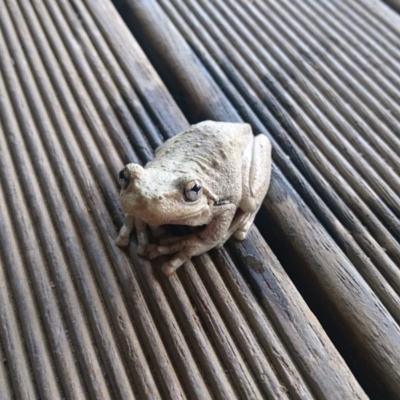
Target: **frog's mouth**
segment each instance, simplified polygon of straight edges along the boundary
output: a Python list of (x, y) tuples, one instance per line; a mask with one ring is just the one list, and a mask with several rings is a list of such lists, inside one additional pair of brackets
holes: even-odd
[(151, 226), (168, 225), (181, 225), (196, 226), (200, 226), (206, 224), (208, 224), (211, 218), (210, 210), (207, 208), (205, 208), (200, 210), (193, 213), (187, 214), (183, 216), (154, 218), (155, 219), (149, 218), (143, 219), (147, 224)]

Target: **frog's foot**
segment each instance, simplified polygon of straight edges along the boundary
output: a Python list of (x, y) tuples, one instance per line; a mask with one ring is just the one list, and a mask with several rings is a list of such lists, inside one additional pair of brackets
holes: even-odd
[(149, 247), (153, 245), (148, 244), (144, 244), (138, 243), (137, 249), (137, 253), (141, 256), (147, 258), (149, 257), (147, 255), (149, 251)]
[(163, 273), (168, 277), (172, 274), (181, 266), (192, 257), (202, 254), (216, 246), (217, 243), (213, 242), (205, 242), (196, 235), (189, 235), (174, 243), (169, 245), (154, 245), (152, 244), (148, 245), (146, 256), (150, 259), (158, 257), (162, 255), (174, 254), (171, 259), (163, 263), (162, 268)]
[(160, 256), (163, 255), (173, 254), (178, 252), (185, 248), (187, 244), (186, 240), (182, 240), (179, 242), (177, 242), (166, 245), (162, 245), (150, 244), (147, 246), (146, 253), (146, 257), (151, 260)]
[[(149, 259), (156, 258), (151, 256), (156, 250), (158, 244), (153, 244), (149, 242), (148, 236), (144, 226), (139, 229), (141, 229), (141, 233), (138, 232), (138, 243), (137, 252), (139, 255)], [(152, 233), (153, 239), (158, 239), (161, 235), (161, 237), (166, 233), (165, 229), (160, 226), (149, 226)]]
[[(171, 275), (180, 267), (194, 256), (200, 255), (215, 247), (216, 243), (205, 243), (201, 241), (194, 237), (192, 241), (186, 242), (182, 249), (175, 254), (171, 259), (167, 261), (162, 264), (162, 272), (167, 276)], [(171, 246), (169, 250), (177, 250), (178, 247), (175, 245), (177, 247)]]
[(244, 239), (247, 233), (250, 228), (256, 214), (257, 213), (246, 213), (239, 209), (236, 214), (228, 230), (220, 242), (215, 246), (217, 249), (222, 247), (233, 234), (237, 239), (242, 240)]
[(135, 218), (135, 224), (137, 236), (138, 243), (137, 252), (140, 256), (142, 256), (146, 257), (148, 250), (149, 245), (150, 247), (147, 231), (147, 224), (142, 220), (138, 218)]
[(150, 255), (152, 258), (161, 255), (170, 254), (174, 254), (171, 259), (163, 264), (162, 269), (165, 275), (169, 276), (173, 273), (182, 265), (192, 257), (200, 255), (204, 253), (218, 245), (224, 237), (231, 223), (237, 208), (234, 204), (226, 204), (220, 206), (212, 221), (201, 231), (193, 234), (177, 238), (169, 238), (170, 244), (156, 246)]
[(255, 213), (250, 213), (246, 214), (244, 219), (243, 221), (238, 227), (234, 233), (235, 238), (240, 241), (244, 240), (254, 221), (256, 215), (256, 211)]
[(169, 277), (170, 276), (180, 267), (189, 259), (185, 257), (175, 257), (170, 260), (162, 264), (162, 265), (161, 269), (165, 276)]
[(120, 247), (126, 247), (129, 243), (129, 236), (131, 235), (124, 235), (120, 233), (115, 241), (116, 245)]
[(185, 235), (181, 236), (166, 236), (162, 238), (159, 240), (159, 244), (162, 246), (166, 246), (170, 245), (189, 239), (189, 238), (194, 235)]

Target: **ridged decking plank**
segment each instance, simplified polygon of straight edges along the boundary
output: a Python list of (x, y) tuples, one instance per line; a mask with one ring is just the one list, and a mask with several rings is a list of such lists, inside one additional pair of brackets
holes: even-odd
[[(1, 398), (33, 399), (86, 398), (100, 399), (269, 398), (316, 398), (334, 393), (341, 398), (365, 398), (365, 394), (255, 227), (246, 242), (239, 244), (232, 240), (227, 247), (195, 259), (169, 279), (162, 275), (158, 261), (151, 263), (138, 256), (134, 238), (126, 252), (117, 247), (114, 241), (123, 217), (118, 203), (117, 172), (128, 161), (145, 162), (151, 158), (153, 149), (169, 137), (187, 127), (188, 123), (115, 10), (107, 0), (40, 0), (24, 1), (0, 0), (0, 31), (0, 278), (2, 289), (0, 295), (0, 354), (5, 358), (0, 373)], [(253, 292), (244, 279), (252, 267), (268, 286), (268, 291)]]
[[(400, 297), (399, 164), (400, 142), (398, 136), (400, 113), (398, 101), (400, 97), (398, 31), (395, 27), (400, 18), (378, 1), (363, 1), (225, 2), (178, 0), (141, 1), (117, 0), (121, 13), (192, 123), (205, 118), (251, 122), (254, 131), (266, 133), (273, 143), (275, 168), (259, 226), (263, 234), (273, 245), (311, 303), (339, 342), (346, 343), (347, 357), (365, 386), (379, 396), (394, 395), (400, 391)], [(255, 275), (252, 283), (263, 295), (267, 289), (262, 280)]]

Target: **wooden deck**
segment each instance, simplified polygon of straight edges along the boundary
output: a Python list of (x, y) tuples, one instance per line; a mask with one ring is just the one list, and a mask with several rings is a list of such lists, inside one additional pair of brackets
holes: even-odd
[[(109, 0), (0, 0), (0, 357), (0, 399), (210, 399), (326, 399), (396, 398), (400, 392), (400, 201), (400, 139), (399, 16), (379, 1), (294, 2), (257, 2), (116, 0), (122, 18)], [(162, 275), (158, 264), (137, 256), (134, 237), (126, 252), (113, 244), (123, 217), (118, 202), (117, 173), (126, 162), (148, 162), (154, 148), (192, 123), (205, 119), (251, 122), (254, 130), (268, 135), (274, 146), (274, 167), (271, 187), (254, 228), (242, 244), (232, 239), (224, 248), (194, 259), (169, 279)]]

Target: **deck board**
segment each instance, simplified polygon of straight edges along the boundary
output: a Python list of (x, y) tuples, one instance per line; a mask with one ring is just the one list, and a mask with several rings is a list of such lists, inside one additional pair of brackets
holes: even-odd
[[(398, 372), (400, 363), (399, 313), (400, 309), (399, 163), (400, 145), (398, 134), (400, 115), (398, 100), (400, 95), (399, 66), (399, 16), (378, 0), (350, 1), (232, 2), (163, 0), (157, 1), (115, 0), (120, 12), (187, 117), (192, 123), (205, 119), (251, 122), (254, 132), (267, 134), (273, 145), (274, 167), (270, 189), (256, 223), (286, 269), (368, 392), (378, 398), (396, 395), (400, 389)], [(252, 279), (254, 290), (266, 291), (262, 279)]]
[[(248, 240), (239, 244), (233, 239), (222, 249), (194, 259), (169, 279), (162, 275), (158, 261), (151, 263), (137, 255), (135, 238), (125, 252), (113, 243), (124, 218), (118, 203), (117, 173), (127, 161), (144, 163), (151, 159), (154, 148), (173, 135), (186, 128), (189, 123), (111, 3), (106, 0), (39, 0), (25, 1), (0, 0), (0, 29), (0, 304), (0, 398), (36, 399), (97, 399), (272, 398), (321, 398), (333, 393), (339, 398), (364, 399), (366, 395), (268, 245), (254, 226)], [(275, 191), (293, 198), (289, 184), (275, 168)], [(216, 101), (222, 114), (232, 108), (221, 95)], [(337, 254), (350, 265), (337, 246), (326, 254)], [(315, 229), (323, 229), (314, 218)]]

